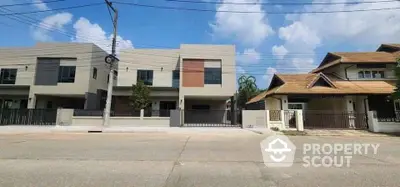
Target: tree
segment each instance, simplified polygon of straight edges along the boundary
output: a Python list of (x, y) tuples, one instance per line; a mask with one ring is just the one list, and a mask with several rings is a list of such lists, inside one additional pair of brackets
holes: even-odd
[(256, 84), (256, 78), (252, 76), (241, 75), (238, 80), (238, 87), (239, 85), (238, 92), (238, 96), (237, 94), (238, 102), (238, 108), (240, 109), (245, 108), (246, 102), (250, 99), (255, 96), (259, 93), (259, 91)]
[(132, 85), (132, 94), (129, 99), (130, 99), (130, 104), (133, 108), (134, 110), (138, 110), (145, 109), (150, 103), (150, 89), (145, 85), (143, 81), (139, 80), (138, 81), (136, 85)]
[(393, 94), (393, 99), (400, 99), (400, 58), (398, 58), (397, 61), (397, 66), (395, 68), (395, 74), (397, 79), (396, 83), (396, 87)]

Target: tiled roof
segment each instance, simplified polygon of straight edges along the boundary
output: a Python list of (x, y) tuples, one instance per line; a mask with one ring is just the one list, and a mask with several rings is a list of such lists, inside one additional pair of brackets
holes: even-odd
[(322, 70), (327, 68), (338, 64), (349, 63), (364, 63), (362, 64), (371, 63), (396, 63), (396, 55), (392, 53), (384, 52), (337, 52), (333, 53), (328, 53), (328, 55), (333, 55), (338, 57), (339, 58), (329, 62), (311, 71), (311, 73), (316, 73)]
[(259, 101), (266, 97), (270, 95), (279, 94), (285, 94), (289, 95), (298, 94), (335, 94), (339, 95), (354, 94), (389, 94), (393, 93), (395, 86), (395, 81), (374, 80), (368, 81), (354, 81), (342, 80), (338, 79), (332, 80), (327, 75), (329, 81), (333, 83), (335, 87), (320, 86), (306, 87), (320, 74), (311, 73), (309, 74), (277, 74), (277, 76), (284, 81), (283, 85), (276, 87), (270, 90), (268, 90), (249, 100), (248, 104)]

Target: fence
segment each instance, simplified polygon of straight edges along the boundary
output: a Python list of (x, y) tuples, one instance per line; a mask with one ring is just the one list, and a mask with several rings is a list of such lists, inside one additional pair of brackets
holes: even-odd
[(375, 115), (377, 118), (378, 122), (400, 122), (400, 111), (395, 111), (394, 114), (382, 113), (375, 113)]
[(304, 128), (308, 128), (313, 129), (317, 128), (338, 129), (347, 129), (351, 128), (360, 129), (367, 129), (367, 121), (365, 113), (343, 112), (321, 111), (307, 111), (307, 110), (303, 112)]
[(1, 109), (0, 112), (0, 125), (54, 125), (56, 124), (57, 114), (57, 110), (55, 109)]
[(282, 117), (281, 119), (281, 110), (269, 110), (269, 117), (270, 121), (281, 121)]
[(180, 112), (184, 115), (184, 121), (183, 126), (188, 127), (238, 127), (242, 126), (237, 121), (242, 119), (237, 117), (233, 118), (232, 112), (233, 111), (224, 109), (218, 110), (192, 110), (188, 109)]

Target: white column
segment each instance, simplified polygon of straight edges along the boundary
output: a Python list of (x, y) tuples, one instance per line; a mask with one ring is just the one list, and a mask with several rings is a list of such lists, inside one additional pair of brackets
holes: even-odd
[(141, 109), (140, 112), (140, 120), (143, 120), (144, 114), (144, 109)]
[(285, 130), (286, 129), (285, 118), (284, 113), (285, 115), (284, 110), (280, 110), (280, 116), (281, 128), (279, 129)]
[(265, 126), (266, 128), (270, 128), (270, 119), (269, 110), (265, 110)]
[(352, 114), (354, 111), (353, 103), (354, 101), (352, 96), (345, 96), (345, 100), (346, 112), (348, 113), (349, 121), (349, 128), (355, 128), (355, 116)]
[(304, 131), (303, 116), (303, 111), (301, 110), (296, 110), (295, 113), (296, 125), (297, 131)]

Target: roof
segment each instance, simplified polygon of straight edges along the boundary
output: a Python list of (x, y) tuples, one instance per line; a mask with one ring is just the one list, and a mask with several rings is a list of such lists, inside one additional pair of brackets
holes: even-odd
[(350, 64), (359, 63), (366, 64), (371, 63), (375, 64), (380, 63), (396, 63), (396, 57), (397, 56), (392, 53), (378, 51), (380, 52), (340, 52), (328, 53), (324, 59), (321, 63), (319, 67), (311, 71), (311, 73), (316, 73), (321, 71), (322, 70), (335, 65), (340, 64)]
[[(265, 98), (265, 97), (277, 94), (281, 95), (284, 94), (288, 95), (297, 94), (306, 94), (319, 95), (323, 94), (330, 95), (336, 95), (359, 94), (389, 94), (393, 93), (395, 86), (395, 81), (380, 80), (362, 81), (352, 81), (337, 79), (331, 79), (330, 76), (327, 76), (321, 73), (310, 73), (308, 74), (275, 74), (272, 81), (275, 79), (279, 79), (284, 82), (282, 85), (269, 89), (253, 98), (246, 103), (248, 104), (257, 102)], [(313, 82), (315, 83), (319, 76), (333, 85), (334, 86), (321, 86), (317, 85), (311, 86)]]
[(397, 48), (400, 48), (400, 44), (381, 44), (383, 45)]

